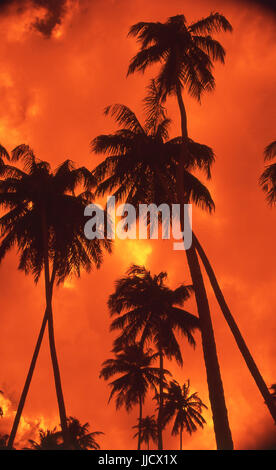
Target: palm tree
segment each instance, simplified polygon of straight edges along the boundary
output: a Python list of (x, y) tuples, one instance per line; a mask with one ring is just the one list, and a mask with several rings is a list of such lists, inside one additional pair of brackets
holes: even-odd
[[(177, 202), (177, 195), (175, 190), (176, 176), (175, 178), (177, 156), (179, 155), (182, 138), (168, 140), (170, 120), (167, 116), (165, 108), (158, 99), (158, 89), (153, 79), (148, 88), (148, 93), (144, 100), (146, 119), (144, 128), (131, 109), (123, 105), (117, 105), (106, 108), (106, 114), (111, 114), (122, 128), (114, 134), (106, 135), (101, 135), (92, 141), (92, 150), (96, 153), (108, 154), (108, 157), (93, 171), (99, 182), (97, 191), (99, 195), (114, 193), (119, 201), (124, 198), (138, 209), (139, 203), (149, 203), (154, 202), (158, 205), (164, 202)], [(239, 349), (256, 384), (265, 401), (272, 416), (276, 422), (276, 412), (267, 386), (251, 354), (227, 304), (219, 285), (213, 269), (205, 252), (194, 232), (193, 233), (193, 243), (201, 259), (225, 319), (233, 335)], [(214, 156), (212, 149), (189, 139), (189, 153), (186, 157), (184, 179), (186, 194), (191, 201), (210, 212), (214, 209), (214, 203), (208, 190), (191, 172), (194, 168), (202, 169), (209, 179)], [(164, 167), (164, 173), (159, 169)]]
[(197, 430), (197, 426), (203, 427), (206, 422), (202, 415), (202, 408), (207, 408), (206, 406), (198, 396), (197, 392), (193, 393), (190, 393), (190, 382), (184, 383), (182, 387), (176, 380), (170, 382), (164, 396), (164, 425), (174, 418), (174, 422), (172, 430), (172, 435), (180, 435), (180, 450), (182, 450), (182, 440), (183, 430), (186, 430), (190, 435)]
[[(124, 405), (127, 411), (130, 411), (134, 405), (139, 404), (139, 421), (141, 424), (142, 416), (142, 409), (149, 387), (154, 387), (159, 381), (159, 369), (151, 365), (156, 360), (157, 354), (153, 354), (151, 348), (144, 351), (141, 344), (136, 343), (129, 345), (125, 345), (121, 350), (116, 352), (114, 358), (104, 361), (100, 374), (100, 378), (102, 377), (107, 380), (114, 375), (121, 374), (119, 378), (116, 379), (109, 384), (112, 390), (110, 394), (109, 401), (115, 396), (116, 398), (116, 410)], [(141, 430), (139, 427), (138, 438), (138, 451), (141, 447)]]
[[(70, 416), (67, 420), (68, 428), (68, 433), (70, 436), (70, 440), (73, 450), (99, 450), (100, 446), (96, 441), (95, 437), (104, 433), (100, 432), (89, 432), (89, 422), (82, 425), (78, 419)], [(29, 440), (32, 450), (64, 450), (64, 444), (62, 441), (62, 432), (57, 431), (56, 427), (52, 430), (47, 430), (45, 431), (41, 429), (39, 431), (39, 441), (37, 442), (34, 440)]]
[[(28, 440), (31, 446), (30, 450), (62, 450), (63, 448), (59, 433), (57, 431), (55, 427), (53, 430), (48, 430), (48, 429), (45, 431), (42, 429), (39, 430), (39, 440), (38, 442), (32, 439)], [(24, 450), (29, 450), (29, 448), (25, 448)]]
[(147, 416), (141, 419), (141, 422), (138, 418), (138, 424), (132, 427), (135, 429), (139, 429), (138, 430), (133, 437), (136, 438), (139, 434), (140, 431), (141, 435), (141, 444), (144, 442), (146, 445), (148, 451), (150, 448), (150, 441), (151, 439), (153, 443), (158, 443), (158, 429), (156, 420), (154, 415), (150, 416)]
[(159, 359), (159, 391), (158, 436), (158, 449), (163, 450), (162, 433), (163, 391), (164, 387), (164, 357), (175, 358), (179, 365), (183, 364), (181, 351), (175, 335), (176, 329), (185, 336), (191, 345), (195, 347), (195, 341), (192, 333), (199, 325), (198, 318), (179, 307), (190, 297), (193, 287), (181, 285), (173, 291), (165, 283), (167, 275), (164, 271), (154, 276), (143, 267), (132, 265), (127, 272), (127, 276), (117, 280), (115, 292), (110, 297), (108, 303), (111, 315), (118, 315), (111, 325), (111, 330), (120, 329), (124, 331), (115, 341), (115, 350), (120, 349), (124, 344), (131, 343), (139, 338), (141, 345), (152, 340), (156, 348)]
[[(29, 146), (21, 145), (13, 150), (11, 154), (11, 160), (23, 162), (23, 168), (9, 165), (2, 165), (1, 169), (0, 192), (0, 203), (7, 212), (0, 219), (0, 231), (1, 235), (0, 252), (0, 262), (14, 245), (17, 245), (20, 255), (19, 269), (23, 270), (27, 273), (32, 273), (36, 283), (44, 270), (46, 305), (46, 309), (39, 337), (13, 426), (8, 445), (12, 447), (43, 336), (47, 321), (48, 323), (49, 343), (64, 442), (68, 447), (67, 430), (67, 421), (55, 343), (52, 307), (52, 299), (54, 282), (60, 283), (64, 281), (67, 276), (73, 274), (79, 276), (82, 269), (89, 271), (93, 262), (98, 268), (102, 261), (102, 248), (110, 249), (110, 243), (105, 240), (96, 240), (92, 243), (87, 240), (83, 232), (84, 220), (84, 208), (94, 199), (90, 189), (95, 185), (95, 180), (91, 173), (85, 168), (75, 168), (72, 162), (68, 160), (61, 164), (53, 173), (48, 163), (37, 159)], [(75, 192), (80, 185), (85, 190), (76, 196)]]
[[(201, 96), (204, 91), (212, 91), (215, 86), (215, 80), (212, 72), (213, 68), (213, 61), (218, 60), (224, 64), (225, 52), (220, 43), (211, 36), (211, 32), (226, 31), (232, 31), (232, 27), (226, 18), (218, 13), (212, 13), (207, 17), (188, 25), (184, 15), (179, 15), (169, 18), (165, 23), (155, 22), (138, 22), (129, 29), (129, 35), (136, 36), (141, 47), (138, 53), (134, 56), (129, 65), (128, 74), (138, 71), (144, 72), (147, 67), (156, 63), (161, 63), (161, 69), (157, 77), (160, 99), (165, 100), (169, 94), (174, 94), (177, 98), (180, 112), (182, 136), (182, 149), (179, 155), (176, 176), (176, 182), (178, 201), (181, 205), (190, 201), (185, 191), (184, 179), (185, 163), (188, 153), (188, 136), (187, 115), (181, 91), (185, 88), (189, 94), (200, 101)], [(233, 449), (233, 443), (228, 418), (214, 335), (207, 296), (195, 248), (193, 244), (186, 252), (187, 259), (195, 291), (195, 295), (201, 324), (202, 342), (207, 375), (207, 379), (217, 445), (219, 449)], [(184, 229), (184, 215), (181, 213), (181, 225)]]
[[(260, 178), (260, 184), (262, 188), (267, 194), (267, 200), (270, 205), (276, 204), (276, 163), (271, 163), (273, 164), (268, 165), (262, 174)], [(265, 161), (269, 161), (273, 159), (276, 155), (276, 141), (272, 141), (265, 149), (264, 156)]]
[(100, 446), (95, 438), (100, 435), (103, 435), (104, 433), (99, 431), (93, 432), (89, 432), (89, 423), (81, 424), (79, 420), (73, 417), (68, 417), (68, 430), (70, 437), (72, 443), (75, 450), (86, 450), (90, 449), (95, 450), (99, 450)]

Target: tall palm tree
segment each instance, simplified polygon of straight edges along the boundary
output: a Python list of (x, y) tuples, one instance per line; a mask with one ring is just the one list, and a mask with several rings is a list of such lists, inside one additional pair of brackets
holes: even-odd
[[(165, 23), (155, 22), (138, 22), (129, 29), (129, 35), (136, 36), (141, 46), (139, 52), (134, 56), (129, 65), (128, 74), (138, 71), (144, 72), (147, 67), (156, 63), (161, 63), (161, 69), (157, 77), (160, 99), (165, 100), (168, 95), (174, 94), (177, 98), (180, 112), (182, 136), (182, 149), (179, 155), (176, 176), (176, 182), (178, 201), (181, 205), (189, 202), (189, 197), (185, 194), (184, 181), (185, 161), (188, 154), (188, 144), (189, 140), (186, 111), (182, 95), (184, 87), (189, 94), (199, 100), (204, 91), (212, 91), (215, 86), (215, 80), (213, 74), (213, 61), (217, 60), (224, 63), (225, 51), (221, 44), (211, 36), (211, 33), (221, 31), (232, 31), (232, 27), (226, 18), (218, 13), (212, 13), (207, 17), (188, 25), (184, 15), (171, 16)], [(205, 361), (209, 394), (213, 417), (217, 445), (219, 449), (233, 449), (233, 443), (229, 423), (218, 359), (208, 300), (197, 255), (194, 245), (186, 252), (187, 259), (192, 279), (195, 289), (195, 294), (201, 325), (203, 351)], [(184, 215), (181, 213), (181, 224), (184, 229)]]
[(183, 364), (181, 351), (175, 335), (176, 330), (185, 336), (191, 345), (195, 347), (195, 341), (192, 333), (199, 325), (198, 318), (179, 307), (189, 298), (192, 290), (191, 286), (182, 285), (172, 291), (165, 283), (167, 274), (162, 272), (157, 275), (153, 275), (143, 267), (132, 265), (127, 272), (127, 276), (117, 280), (115, 292), (110, 297), (108, 303), (111, 315), (118, 315), (111, 325), (111, 330), (120, 329), (124, 331), (115, 341), (115, 350), (121, 348), (123, 344), (130, 343), (138, 339), (142, 345), (150, 341), (155, 345), (159, 359), (159, 397), (158, 430), (158, 449), (163, 450), (162, 431), (163, 396), (164, 382), (164, 357), (175, 358), (179, 365)]
[(158, 443), (158, 428), (156, 420), (154, 415), (150, 415), (152, 416), (147, 416), (141, 419), (141, 422), (139, 419), (137, 425), (133, 426), (134, 429), (138, 429), (139, 430), (135, 433), (134, 438), (136, 438), (139, 434), (140, 431), (141, 435), (141, 444), (144, 442), (146, 445), (148, 451), (150, 448), (150, 441), (151, 439), (153, 443)]
[[(169, 132), (170, 120), (167, 115), (164, 107), (158, 98), (158, 87), (153, 79), (148, 87), (148, 92), (144, 100), (146, 118), (144, 127), (139, 121), (135, 114), (127, 107), (123, 105), (116, 105), (106, 108), (105, 112), (112, 115), (121, 127), (116, 133), (108, 135), (101, 135), (92, 141), (92, 150), (96, 153), (108, 154), (107, 158), (95, 168), (94, 173), (99, 182), (97, 193), (100, 195), (113, 193), (119, 201), (124, 199), (138, 209), (139, 203), (149, 203), (154, 202), (158, 205), (164, 202), (170, 203), (177, 202), (176, 185), (176, 163), (180, 150), (182, 140), (180, 137), (169, 140)], [(268, 388), (248, 348), (222, 293), (213, 269), (201, 244), (193, 231), (193, 243), (196, 250), (201, 259), (225, 319), (233, 335), (239, 349), (256, 384), (265, 401), (272, 416), (276, 422), (275, 406), (272, 402)], [(193, 168), (201, 168), (209, 179), (214, 156), (212, 149), (189, 139), (189, 152), (185, 160), (184, 186), (188, 198), (192, 202), (211, 212), (214, 208), (214, 203), (208, 190), (192, 173)]]
[[(100, 374), (100, 378), (102, 377), (106, 380), (117, 374), (121, 374), (120, 377), (109, 383), (111, 390), (109, 401), (115, 396), (116, 398), (116, 410), (124, 405), (127, 411), (130, 411), (134, 405), (139, 404), (139, 423), (141, 423), (142, 417), (142, 409), (149, 387), (155, 387), (159, 380), (159, 369), (151, 365), (156, 360), (157, 354), (153, 354), (152, 350), (148, 349), (144, 351), (142, 345), (137, 343), (133, 343), (130, 345), (124, 345), (123, 349), (115, 353), (115, 358), (104, 361)], [(141, 447), (141, 426), (138, 433), (138, 451)]]
[[(60, 283), (64, 281), (67, 276), (73, 274), (79, 276), (82, 269), (89, 271), (93, 263), (98, 267), (102, 260), (102, 248), (110, 249), (110, 243), (103, 239), (90, 243), (86, 238), (83, 232), (84, 220), (84, 208), (94, 199), (90, 189), (95, 185), (95, 180), (91, 173), (85, 168), (75, 168), (72, 162), (66, 161), (53, 171), (48, 163), (37, 159), (29, 146), (22, 145), (15, 148), (11, 154), (11, 162), (19, 162), (23, 166), (2, 165), (0, 172), (0, 203), (7, 212), (0, 219), (0, 232), (1, 236), (0, 251), (0, 262), (13, 246), (17, 245), (20, 255), (19, 269), (23, 270), (27, 273), (32, 273), (36, 282), (44, 270), (46, 305), (46, 309), (35, 353), (20, 401), (17, 413), (9, 440), (9, 446), (12, 447), (42, 339), (47, 321), (51, 358), (52, 362), (62, 430), (65, 444), (69, 445), (67, 430), (67, 421), (55, 343), (52, 306), (52, 299), (54, 282)], [(84, 190), (77, 195), (75, 193), (79, 187)]]
[(182, 440), (183, 430), (186, 430), (190, 435), (197, 430), (197, 426), (203, 427), (206, 422), (202, 415), (202, 409), (207, 407), (198, 396), (197, 392), (193, 393), (190, 393), (190, 382), (185, 383), (181, 386), (176, 380), (170, 382), (164, 394), (164, 425), (174, 418), (174, 422), (172, 430), (172, 435), (180, 435), (180, 450), (182, 450)]
[[(262, 174), (260, 178), (260, 184), (262, 188), (267, 194), (267, 200), (270, 205), (276, 204), (276, 163), (271, 163), (273, 164), (268, 165)], [(265, 149), (264, 156), (265, 161), (271, 161), (276, 155), (276, 141), (272, 141)]]

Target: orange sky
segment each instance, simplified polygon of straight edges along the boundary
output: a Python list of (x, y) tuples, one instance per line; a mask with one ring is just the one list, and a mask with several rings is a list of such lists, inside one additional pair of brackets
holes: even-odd
[[(268, 208), (257, 182), (263, 166), (263, 148), (275, 138), (276, 33), (275, 20), (271, 14), (246, 3), (230, 1), (195, 0), (191, 2), (180, 0), (98, 0), (73, 2), (49, 38), (30, 26), (38, 15), (41, 19), (46, 12), (30, 7), (18, 13), (15, 7), (0, 10), (0, 25), (3, 39), (0, 43), (0, 143), (10, 150), (20, 143), (29, 143), (40, 158), (50, 161), (54, 166), (67, 158), (92, 169), (99, 158), (89, 154), (89, 141), (97, 135), (115, 129), (113, 122), (101, 113), (106, 105), (120, 102), (132, 107), (141, 117), (141, 102), (151, 71), (144, 76), (135, 75), (126, 79), (127, 64), (137, 49), (134, 39), (125, 39), (129, 26), (138, 21), (163, 21), (169, 16), (183, 12), (190, 22), (217, 10), (228, 18), (234, 27), (234, 34), (222, 34), (218, 37), (227, 50), (226, 66), (215, 66), (216, 91), (202, 99), (202, 106), (183, 94), (188, 111), (189, 136), (214, 148), (217, 158), (210, 187), (216, 203), (216, 212), (212, 217), (195, 210), (193, 216), (194, 228), (212, 261), (225, 296), (268, 385), (276, 381), (275, 360), (275, 280), (275, 209)], [(110, 356), (113, 337), (108, 331), (110, 321), (106, 305), (108, 295), (113, 291), (115, 279), (121, 276), (132, 262), (144, 264), (155, 273), (166, 269), (171, 287), (190, 281), (184, 253), (173, 251), (170, 241), (116, 242), (113, 256), (107, 256), (100, 271), (69, 282), (55, 290), (54, 303), (56, 335), (67, 413), (91, 425), (92, 430), (105, 431), (105, 436), (98, 438), (102, 448), (129, 449), (136, 447), (131, 428), (136, 423), (137, 409), (128, 415), (123, 409), (116, 413), (114, 403), (107, 405), (109, 391), (107, 384), (98, 378), (101, 363)], [(16, 251), (8, 255), (0, 267), (1, 287), (1, 339), (0, 348), (1, 366), (0, 389), (4, 391), (4, 418), (0, 419), (0, 432), (9, 432), (13, 415), (24, 381), (44, 310), (43, 281), (36, 287), (31, 277), (18, 272)], [(262, 448), (275, 442), (275, 428), (271, 418), (210, 292), (210, 302), (233, 439), (237, 449)], [(59, 422), (47, 338), (45, 339), (18, 436), (24, 442), (34, 424), (51, 427)], [(190, 378), (192, 387), (207, 404), (208, 395), (199, 334), (195, 351), (183, 344), (184, 366), (182, 370), (173, 364), (166, 364), (180, 382)], [(208, 425), (193, 436), (184, 435), (183, 444), (185, 449), (211, 449), (216, 447), (208, 410), (205, 414)], [(167, 106), (174, 121), (171, 131), (172, 136), (180, 133), (178, 113), (174, 99), (170, 98)], [(165, 449), (178, 448), (178, 439), (171, 437), (169, 430), (165, 433)], [(152, 403), (147, 400), (145, 413), (153, 414)], [(188, 307), (195, 312), (193, 300)]]

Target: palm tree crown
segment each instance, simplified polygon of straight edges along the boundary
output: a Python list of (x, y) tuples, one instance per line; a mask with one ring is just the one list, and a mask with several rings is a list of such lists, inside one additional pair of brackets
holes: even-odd
[(138, 22), (129, 29), (129, 36), (136, 36), (141, 47), (139, 52), (134, 56), (129, 65), (128, 74), (138, 71), (144, 72), (149, 65), (160, 62), (162, 66), (157, 78), (160, 89), (160, 94), (164, 99), (168, 93), (177, 93), (177, 87), (187, 87), (188, 92), (199, 100), (202, 92), (214, 89), (215, 81), (212, 73), (213, 61), (217, 60), (224, 63), (225, 51), (221, 44), (210, 35), (214, 32), (225, 31), (232, 31), (232, 27), (224, 16), (216, 12), (211, 14), (207, 17), (188, 25), (184, 15), (177, 15), (169, 18), (165, 23), (157, 22)]
[(163, 411), (164, 419), (164, 426), (174, 417), (174, 422), (172, 430), (172, 435), (176, 435), (180, 434), (181, 446), (182, 448), (182, 433), (184, 429), (190, 434), (191, 434), (197, 430), (197, 426), (203, 427), (205, 421), (202, 415), (202, 408), (207, 408), (206, 406), (198, 396), (197, 392), (190, 394), (190, 385), (189, 381), (182, 386), (175, 380), (170, 382), (168, 387), (164, 394), (164, 407)]
[(138, 436), (139, 430), (140, 428), (141, 430), (141, 443), (143, 443), (144, 442), (147, 446), (148, 451), (149, 449), (149, 444), (151, 439), (153, 443), (157, 443), (158, 437), (158, 428), (156, 420), (154, 415), (150, 415), (152, 416), (147, 416), (137, 421), (139, 421), (137, 425), (133, 426), (134, 429), (138, 429), (138, 430), (133, 437), (135, 438)]
[[(73, 446), (74, 450), (99, 450), (100, 446), (96, 440), (95, 437), (104, 433), (100, 432), (89, 432), (89, 425), (90, 424), (86, 423), (82, 425), (79, 420), (73, 417), (70, 417), (67, 419), (68, 423), (68, 432), (70, 436), (70, 440)], [(30, 445), (32, 450), (61, 450), (65, 447), (62, 441), (62, 433), (55, 428), (52, 430), (47, 430), (45, 431), (41, 429), (39, 431), (39, 441), (29, 440)]]
[[(17, 244), (20, 254), (19, 269), (23, 269), (27, 273), (32, 272), (37, 282), (44, 265), (44, 255), (41, 217), (44, 211), (46, 218), (48, 237), (48, 255), (54, 266), (55, 276), (58, 282), (62, 282), (70, 274), (80, 275), (81, 269), (90, 270), (93, 262), (98, 268), (102, 261), (102, 248), (110, 249), (110, 243), (106, 239), (91, 241), (87, 240), (83, 231), (85, 220), (83, 213), (85, 208), (93, 199), (91, 188), (96, 184), (95, 179), (89, 170), (85, 168), (76, 168), (70, 160), (64, 161), (53, 173), (49, 164), (36, 158), (32, 150), (27, 145), (21, 145), (12, 151), (12, 161), (23, 160), (24, 168), (8, 165), (2, 165), (0, 187), (0, 205), (9, 211), (0, 219), (1, 242), (0, 247), (0, 261), (10, 248)], [(76, 196), (75, 191), (82, 184), (85, 190)]]
[[(96, 193), (100, 195), (106, 194), (112, 194), (116, 197), (116, 201), (124, 200), (137, 208), (140, 203), (148, 204), (153, 203), (157, 204), (166, 203), (170, 204), (178, 202), (176, 190), (176, 179), (177, 163), (181, 149), (182, 137), (169, 139), (169, 130), (170, 120), (161, 104), (156, 101), (156, 84), (152, 81), (145, 101), (146, 117), (144, 128), (139, 121), (134, 112), (126, 106), (119, 104), (106, 108), (106, 114), (111, 114), (121, 128), (113, 134), (97, 136), (91, 143), (92, 150), (97, 154), (107, 154), (106, 159), (95, 168), (93, 173), (98, 182)], [(188, 151), (184, 165), (184, 187), (186, 199), (210, 211), (214, 210), (214, 203), (208, 190), (191, 171), (195, 168), (203, 169), (209, 179), (211, 166), (214, 160), (214, 154), (211, 148), (188, 139)]]
[(150, 349), (144, 351), (140, 344), (133, 344), (125, 347), (120, 352), (116, 352), (115, 358), (106, 360), (103, 364), (100, 376), (107, 380), (114, 375), (118, 374), (122, 374), (121, 376), (110, 383), (111, 390), (109, 402), (115, 394), (116, 398), (116, 409), (124, 405), (128, 411), (136, 404), (144, 401), (149, 387), (155, 387), (159, 380), (159, 369), (151, 365), (156, 359), (157, 355), (153, 353)]

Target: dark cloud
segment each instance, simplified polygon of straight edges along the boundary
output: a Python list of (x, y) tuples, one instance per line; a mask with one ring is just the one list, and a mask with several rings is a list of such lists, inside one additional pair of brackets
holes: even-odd
[(67, 10), (67, 1), (65, 0), (0, 0), (0, 14), (6, 14), (11, 8), (15, 9), (18, 14), (25, 12), (28, 8), (35, 7), (40, 8), (44, 8), (46, 11), (44, 18), (39, 18), (32, 24), (33, 28), (34, 28), (46, 37), (50, 37), (54, 28), (61, 23)]

